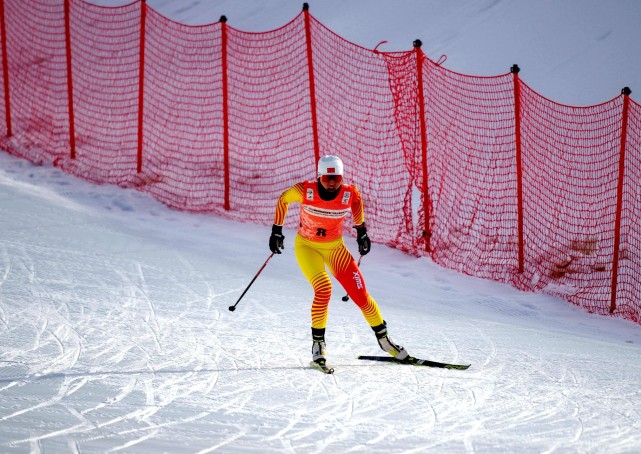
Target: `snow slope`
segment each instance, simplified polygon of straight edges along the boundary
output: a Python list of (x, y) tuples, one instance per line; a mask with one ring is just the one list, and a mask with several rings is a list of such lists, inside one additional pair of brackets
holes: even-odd
[[(413, 354), (439, 360), (473, 363), (467, 372), (367, 363), (355, 359), (356, 354), (379, 354), (373, 334), (354, 305), (340, 301), (343, 291), (335, 285), (327, 334), (329, 357), (337, 372), (331, 377), (310, 369), (309, 309), (312, 291), (296, 265), (291, 246), (295, 231), (286, 231), (286, 252), (272, 259), (233, 313), (228, 311), (268, 256), (266, 227), (173, 211), (140, 193), (107, 186), (93, 186), (50, 167), (39, 167), (0, 153), (0, 453), (181, 452), (461, 452), (474, 453), (553, 452), (641, 452), (641, 328), (629, 322), (591, 315), (560, 300), (461, 275), (377, 244), (361, 265), (370, 292), (376, 298), (395, 338)], [(507, 11), (531, 11), (521, 28), (528, 29), (534, 9), (527, 1), (475, 2), (469, 0), (447, 7), (444, 2), (402, 2), (409, 8), (425, 4), (426, 29), (420, 37), (430, 43), (431, 27), (440, 26), (441, 40), (434, 53), (447, 49), (449, 68), (472, 73), (501, 71), (481, 66), (481, 59), (504, 65), (496, 56), (457, 59), (455, 50), (478, 45), (457, 36), (489, 41), (497, 20), (508, 21)], [(388, 38), (390, 48), (403, 48), (406, 36), (416, 37), (419, 15), (405, 16), (406, 27), (397, 28), (402, 11), (378, 0), (367, 2), (370, 20), (353, 20), (358, 2), (310, 1), (314, 16), (345, 36), (368, 47)], [(279, 26), (299, 12), (300, 4), (288, 0), (223, 2), (147, 0), (180, 20), (196, 22), (227, 13), (233, 27), (262, 30)], [(598, 2), (558, 1), (580, 16), (592, 9), (607, 18)], [(609, 97), (596, 77), (589, 85), (592, 102)], [(506, 61), (504, 66), (538, 60), (533, 48), (522, 48), (520, 61)], [(556, 79), (529, 79), (522, 77), (535, 87), (544, 83), (564, 94)], [(589, 60), (564, 54), (558, 60), (568, 68)], [(546, 40), (570, 41), (541, 25)], [(456, 37), (444, 35), (447, 24), (460, 24)], [(602, 38), (602, 43), (614, 43), (619, 31)], [(617, 19), (624, 24), (635, 14), (623, 14)], [(517, 50), (518, 42), (502, 43)], [(563, 28), (574, 31), (578, 21)]]

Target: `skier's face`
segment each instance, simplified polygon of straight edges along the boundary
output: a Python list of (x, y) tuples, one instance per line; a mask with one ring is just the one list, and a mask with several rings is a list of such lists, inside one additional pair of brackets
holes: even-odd
[(339, 189), (342, 183), (342, 179), (343, 179), (341, 175), (322, 175), (320, 178), (320, 182), (324, 189), (330, 192), (333, 192)]

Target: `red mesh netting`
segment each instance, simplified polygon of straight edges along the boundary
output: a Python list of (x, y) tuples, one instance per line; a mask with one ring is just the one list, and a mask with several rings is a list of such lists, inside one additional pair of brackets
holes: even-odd
[(221, 49), (221, 24), (192, 27), (171, 21), (148, 8), (145, 29), (144, 69), (142, 171), (143, 179), (141, 189), (172, 207), (196, 211), (207, 211), (222, 205), (224, 180), (222, 145), (223, 135), (220, 53)]
[[(235, 211), (232, 217), (251, 222), (272, 223), (276, 201), (281, 192), (296, 181), (312, 177), (315, 163), (311, 124), (309, 84), (303, 16), (299, 15), (296, 19), (277, 30), (263, 33), (250, 33), (228, 28), (229, 141), (230, 211), (225, 212), (225, 217)], [(294, 225), (294, 209), (288, 218), (288, 225)]]
[(83, 1), (71, 0), (70, 19), (73, 86), (76, 157), (71, 159), (69, 152), (57, 155), (57, 165), (69, 172), (94, 182), (127, 185), (136, 178), (138, 114), (138, 95), (141, 6), (135, 3), (120, 8), (108, 8), (92, 5)]
[(517, 266), (516, 230), (517, 226), (515, 146), (514, 137), (514, 94), (511, 74), (489, 78), (467, 76), (448, 71), (429, 61), (424, 62), (424, 92), (426, 108), (428, 195), (432, 208), (429, 231), (432, 258), (438, 263), (468, 274), (505, 281), (514, 273)]
[(542, 97), (523, 84), (521, 90), (523, 161), (523, 202), (525, 271), (518, 281), (525, 289), (538, 289), (561, 296), (594, 312), (604, 313), (609, 309), (618, 175), (622, 107), (621, 98), (593, 107), (574, 107), (557, 104)]
[[(395, 103), (390, 87), (388, 64), (382, 55), (347, 42), (313, 19), (311, 32), (313, 52), (320, 154), (333, 154), (343, 157), (346, 169), (346, 179), (355, 183), (361, 191), (366, 208), (368, 231), (373, 241), (385, 243), (407, 250), (412, 250), (411, 216), (408, 223), (406, 216), (411, 214), (411, 178), (406, 166), (405, 156), (400, 141), (395, 116)], [(315, 177), (313, 161), (308, 168), (312, 171), (309, 177)]]
[(10, 140), (13, 151), (35, 163), (52, 162), (55, 155), (69, 153), (68, 110), (64, 17), (64, 3), (40, 0), (27, 3), (18, 1), (4, 1), (6, 32), (6, 58), (9, 75), (9, 94), (13, 136)]
[[(373, 240), (419, 255), (428, 255), (439, 264), (472, 275), (511, 283), (522, 289), (556, 294), (595, 313), (616, 315), (641, 323), (641, 229), (639, 225), (641, 193), (641, 107), (625, 95), (595, 107), (562, 106), (537, 94), (511, 73), (494, 77), (477, 77), (448, 71), (430, 60), (417, 48), (409, 52), (380, 53), (343, 40), (305, 12), (277, 30), (255, 33), (242, 32), (222, 22), (201, 26), (189, 26), (169, 20), (139, 1), (122, 7), (100, 7), (81, 0), (3, 0), (6, 29), (1, 80), (5, 89), (0, 144), (5, 150), (38, 163), (51, 163), (92, 182), (135, 187), (178, 209), (207, 212), (242, 221), (271, 225), (276, 197), (293, 182), (315, 177), (315, 163), (320, 154), (338, 154), (346, 163), (346, 178), (359, 186), (365, 199), (368, 228)], [(291, 210), (286, 225), (293, 228), (298, 222), (296, 210)]]

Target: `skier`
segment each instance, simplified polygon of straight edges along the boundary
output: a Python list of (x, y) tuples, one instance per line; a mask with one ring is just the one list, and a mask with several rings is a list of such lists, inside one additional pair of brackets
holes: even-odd
[(403, 347), (393, 342), (389, 335), (377, 303), (367, 292), (364, 279), (353, 257), (345, 245), (342, 236), (344, 221), (351, 210), (360, 255), (365, 255), (371, 250), (371, 243), (366, 230), (363, 205), (360, 193), (355, 185), (343, 183), (343, 162), (338, 156), (326, 155), (318, 161), (318, 178), (297, 183), (282, 193), (277, 202), (269, 247), (273, 253), (280, 254), (285, 245), (282, 230), (289, 204), (298, 202), (300, 206), (300, 223), (294, 243), (294, 250), (299, 266), (313, 288), (314, 296), (311, 309), (312, 361), (322, 369), (326, 369), (326, 356), (325, 331), (332, 286), (330, 278), (326, 271), (326, 266), (341, 284), (358, 307), (375, 334), (380, 348), (401, 361), (408, 360), (409, 354)]

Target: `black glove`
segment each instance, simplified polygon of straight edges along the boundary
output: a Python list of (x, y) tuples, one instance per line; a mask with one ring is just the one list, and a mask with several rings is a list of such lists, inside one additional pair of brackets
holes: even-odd
[(357, 232), (357, 241), (359, 249), (359, 253), (363, 256), (370, 252), (371, 248), (371, 242), (367, 234), (366, 228), (364, 223), (359, 227), (355, 227)]
[(277, 254), (281, 254), (281, 250), (284, 249), (284, 236), (282, 233), (282, 226), (274, 224), (272, 227), (272, 232), (269, 241), (269, 247), (272, 252)]

